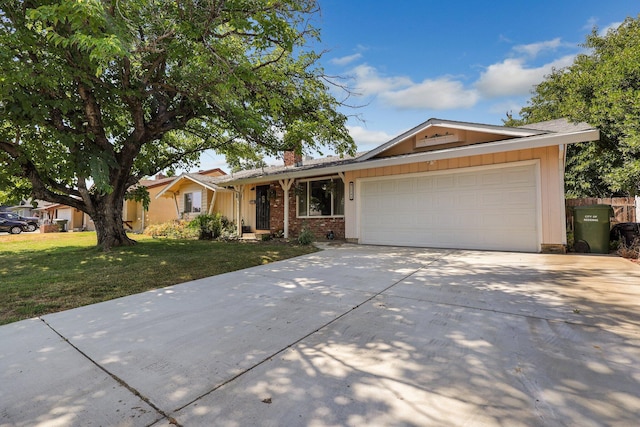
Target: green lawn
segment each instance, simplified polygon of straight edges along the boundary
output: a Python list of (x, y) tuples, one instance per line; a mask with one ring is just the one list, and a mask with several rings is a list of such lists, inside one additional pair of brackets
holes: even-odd
[(189, 240), (154, 239), (141, 235), (132, 235), (139, 244), (125, 248), (117, 248), (108, 253), (101, 252), (95, 247), (96, 237), (94, 232), (40, 234), (0, 235), (0, 324), (4, 324), (107, 300), (214, 275), (302, 255), (316, 251), (313, 246), (304, 246), (273, 241), (261, 242), (220, 242)]

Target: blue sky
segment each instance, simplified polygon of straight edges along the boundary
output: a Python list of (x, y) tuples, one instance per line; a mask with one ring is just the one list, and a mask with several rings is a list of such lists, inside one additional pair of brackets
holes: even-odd
[[(559, 68), (569, 65), (577, 53), (584, 52), (580, 45), (595, 25), (601, 32), (620, 23), (628, 16), (637, 17), (640, 12), (640, 2), (636, 0), (540, 0), (527, 2), (494, 0), (490, 1), (444, 1), (318, 0), (321, 10), (312, 23), (322, 31), (320, 49), (327, 51), (320, 62), (328, 75), (339, 76), (352, 88), (353, 95), (347, 102), (360, 108), (344, 108), (343, 112), (350, 116), (349, 129), (360, 151), (366, 151), (431, 118), (447, 119), (501, 125), (507, 111), (517, 114), (530, 97), (533, 86), (541, 81), (554, 67)], [(227, 170), (224, 159), (207, 152), (201, 159), (202, 170), (217, 166)], [(278, 159), (267, 159), (270, 164), (278, 163)]]

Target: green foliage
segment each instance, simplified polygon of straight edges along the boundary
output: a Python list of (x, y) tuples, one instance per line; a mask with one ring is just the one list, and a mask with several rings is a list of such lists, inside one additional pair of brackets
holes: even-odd
[(521, 110), (521, 120), (507, 119), (504, 124), (511, 125), (531, 123), (564, 117), (576, 122), (586, 122), (598, 128), (602, 132), (600, 141), (569, 146), (567, 154), (567, 166), (566, 185), (568, 195), (574, 197), (602, 197), (616, 195), (636, 195), (640, 190), (640, 103), (640, 19), (627, 18), (617, 29), (609, 30), (606, 35), (599, 35), (596, 28), (587, 38), (584, 47), (588, 49), (586, 53), (577, 56), (572, 65), (564, 69), (556, 70), (537, 86), (533, 96), (528, 105)]
[(230, 221), (224, 216), (219, 213), (213, 214), (203, 214), (199, 215), (191, 221), (189, 222), (188, 226), (192, 229), (197, 231), (200, 240), (208, 240), (217, 239), (221, 237), (227, 238), (233, 236), (236, 232), (234, 223)]
[[(115, 228), (102, 221), (122, 222), (116, 207), (140, 178), (165, 170), (187, 169), (197, 163), (201, 153), (210, 149), (255, 163), (263, 155), (275, 155), (294, 144), (302, 144), (305, 151), (329, 147), (340, 153), (354, 154), (356, 148), (346, 128), (347, 117), (336, 110), (342, 105), (333, 95), (331, 84), (318, 64), (319, 54), (308, 48), (319, 40), (318, 30), (310, 25), (317, 8), (316, 0), (248, 1), (244, 0), (160, 2), (141, 0), (120, 1), (6, 0), (0, 11), (0, 192), (20, 192), (20, 198), (30, 197), (68, 205), (88, 213), (97, 225), (99, 242)], [(10, 186), (12, 179), (18, 179), (24, 186)]]
[(246, 170), (263, 168), (268, 166), (260, 153), (251, 149), (251, 147), (245, 147), (245, 150), (237, 150), (234, 152), (230, 152), (226, 153), (226, 164), (230, 167), (232, 172), (237, 172), (242, 170)]
[(151, 200), (150, 195), (147, 188), (143, 186), (137, 186), (129, 189), (125, 195), (125, 200), (131, 200), (142, 203), (144, 211), (148, 211)]
[(315, 237), (313, 233), (309, 228), (305, 227), (304, 226), (298, 237), (298, 243), (302, 245), (309, 245), (315, 241)]
[(185, 221), (170, 221), (159, 224), (152, 224), (145, 228), (144, 234), (155, 238), (160, 237), (175, 239), (195, 239), (199, 237), (199, 230), (189, 226), (189, 223)]

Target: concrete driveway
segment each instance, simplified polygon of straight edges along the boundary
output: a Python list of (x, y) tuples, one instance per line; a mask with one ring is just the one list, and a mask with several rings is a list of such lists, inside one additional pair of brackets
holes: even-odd
[(0, 426), (300, 426), (429, 426), (636, 425), (640, 416), (640, 267), (624, 259), (606, 256), (550, 255), (339, 245), (329, 246), (322, 252), (0, 327)]

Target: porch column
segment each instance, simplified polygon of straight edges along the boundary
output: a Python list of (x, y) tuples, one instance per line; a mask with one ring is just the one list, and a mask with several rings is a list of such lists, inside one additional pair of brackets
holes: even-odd
[(177, 198), (177, 195), (174, 191), (173, 195), (174, 203), (175, 203), (176, 213), (176, 218), (179, 219), (180, 219), (180, 213), (179, 206)]
[(208, 214), (211, 215), (213, 214), (214, 206), (217, 194), (217, 191), (213, 191), (213, 196), (208, 210)]
[(284, 238), (289, 238), (289, 191), (295, 179), (284, 179), (278, 181), (283, 190), (284, 194)]
[(236, 213), (237, 235), (242, 237), (242, 222), (241, 207), (241, 203), (242, 193), (244, 189), (244, 185), (234, 185), (233, 187), (235, 191), (236, 201)]

